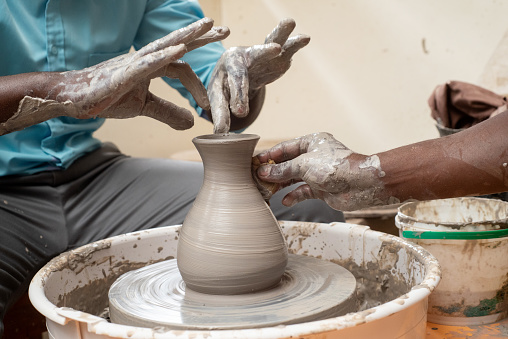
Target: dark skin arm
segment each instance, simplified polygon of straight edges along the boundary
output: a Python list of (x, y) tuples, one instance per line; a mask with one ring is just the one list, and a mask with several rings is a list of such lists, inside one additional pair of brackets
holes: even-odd
[(238, 130), (245, 128), (258, 118), (265, 96), (265, 86), (279, 78), (289, 69), (292, 55), (309, 43), (310, 38), (303, 35), (288, 37), (296, 25), (292, 19), (285, 19), (266, 37), (264, 45), (230, 48), (218, 61), (207, 92), (189, 66), (177, 60), (187, 52), (211, 42), (222, 40), (230, 34), (227, 28), (212, 28), (213, 20), (205, 18), (152, 43), (132, 55), (121, 56), (83, 70), (60, 73), (33, 73), (0, 78), (0, 136), (59, 116), (67, 116), (83, 119), (95, 117), (110, 118), (128, 118), (141, 115), (152, 117), (176, 129), (187, 129), (193, 125), (193, 117), (189, 111), (157, 97), (147, 90), (151, 79), (162, 76), (179, 79), (213, 122), (215, 133), (227, 133), (229, 129)]
[[(32, 73), (27, 73), (0, 77), (0, 123), (5, 122), (15, 114), (18, 108), (19, 102), (26, 96), (36, 97), (44, 99), (57, 100), (55, 90), (48, 90), (56, 88), (56, 84), (64, 80), (60, 73), (56, 72), (34, 72)], [(231, 118), (231, 127), (232, 131), (244, 129), (254, 122), (260, 113), (264, 101), (265, 93), (265, 87), (262, 87), (254, 97), (249, 100), (250, 114), (242, 118), (232, 115)], [(204, 112), (210, 120), (212, 119), (210, 110)]]
[(63, 79), (58, 72), (34, 72), (32, 73), (27, 73), (0, 77), (0, 123), (6, 121), (16, 113), (19, 103), (23, 97), (28, 96), (36, 97), (46, 99), (55, 99), (55, 95), (48, 91), (49, 88), (54, 88), (58, 81)]
[(412, 144), (369, 156), (353, 152), (330, 135), (326, 133), (313, 134), (282, 143), (267, 151), (257, 155), (258, 161), (266, 164), (270, 158), (278, 164), (261, 166), (257, 172), (259, 180), (281, 184), (280, 188), (298, 182), (306, 182), (288, 194), (283, 200), (284, 205), (291, 206), (303, 200), (315, 198), (324, 200), (332, 207), (339, 210), (356, 210), (375, 205), (382, 205), (406, 201), (410, 199), (423, 200), (488, 194), (508, 191), (508, 111), (507, 111), (459, 133), (444, 137)]
[(382, 178), (387, 193), (403, 201), (409, 199), (416, 199), (421, 200), (496, 193), (508, 191), (508, 121), (508, 112), (504, 112), (462, 132), (445, 137), (426, 141), (402, 147), (378, 154), (381, 162), (382, 169), (386, 172), (386, 176)]
[(193, 117), (190, 111), (156, 96), (148, 90), (151, 79), (164, 76), (177, 79), (183, 84), (202, 108), (210, 110), (210, 104), (204, 86), (188, 64), (180, 60), (187, 52), (212, 42), (221, 40), (229, 35), (229, 29), (221, 27), (213, 27), (213, 20), (204, 18), (147, 45), (134, 53), (122, 55), (85, 69), (54, 73), (47, 72), (31, 73), (0, 77), (0, 135), (19, 130), (55, 117), (66, 116), (79, 119), (98, 118), (129, 118), (137, 116), (147, 116), (167, 124), (172, 128), (180, 130), (192, 127)]

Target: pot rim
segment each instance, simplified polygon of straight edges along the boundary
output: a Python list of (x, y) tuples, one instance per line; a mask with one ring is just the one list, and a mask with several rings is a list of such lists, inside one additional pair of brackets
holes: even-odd
[(227, 134), (209, 134), (198, 136), (192, 139), (193, 143), (202, 144), (227, 144), (234, 143), (242, 141), (248, 141), (259, 140), (261, 136), (254, 134), (242, 134), (231, 133)]

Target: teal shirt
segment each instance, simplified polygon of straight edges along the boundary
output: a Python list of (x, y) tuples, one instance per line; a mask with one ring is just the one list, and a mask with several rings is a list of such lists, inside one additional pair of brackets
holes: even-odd
[[(81, 69), (128, 52), (132, 45), (136, 49), (204, 17), (203, 13), (197, 1), (187, 0), (0, 0), (0, 41), (3, 46), (0, 50), (0, 76), (39, 71), (63, 71)], [(93, 137), (93, 133), (104, 123), (103, 119), (82, 120), (65, 117), (60, 117), (0, 137), (0, 176), (33, 174), (42, 171), (66, 168), (76, 159), (100, 146), (101, 142)], [(214, 43), (188, 53), (182, 59), (189, 63), (203, 83), (207, 85), (216, 62), (224, 51), (222, 43)], [(191, 95), (178, 80), (164, 78), (166, 82), (181, 93), (201, 113)]]

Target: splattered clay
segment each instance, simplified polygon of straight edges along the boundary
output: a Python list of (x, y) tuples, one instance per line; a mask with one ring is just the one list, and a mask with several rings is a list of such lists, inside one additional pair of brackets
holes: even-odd
[[(113, 282), (123, 273), (165, 260), (173, 259), (173, 256), (168, 256), (155, 260), (140, 262), (118, 259), (113, 256), (104, 257), (98, 262), (89, 261), (93, 253), (107, 249), (111, 246), (110, 242), (106, 241), (91, 244), (77, 250), (65, 253), (55, 259), (50, 270), (54, 272), (69, 269), (77, 273), (83, 270), (84, 264), (88, 266), (109, 263), (108, 272), (103, 269), (103, 276), (73, 290), (59, 296), (55, 303), (59, 307), (67, 307), (108, 319), (108, 291)], [(415, 276), (412, 277), (413, 283), (408, 283), (400, 269), (395, 269), (399, 261), (399, 251), (402, 244), (393, 241), (392, 237), (388, 236), (379, 249), (378, 257), (376, 261), (367, 262), (362, 265), (357, 264), (352, 258), (336, 258), (331, 261), (349, 270), (357, 280), (356, 294), (359, 301), (358, 316), (359, 324), (369, 314), (374, 311), (368, 309), (395, 299), (399, 303), (404, 304), (404, 296), (414, 285)], [(320, 252), (326, 250), (324, 242), (322, 248), (309, 248), (305, 246), (306, 240), (316, 232), (321, 233), (320, 229), (308, 224), (303, 224), (285, 231), (290, 253), (317, 257), (322, 258)], [(407, 262), (409, 266), (415, 259), (411, 258)], [(161, 252), (160, 246), (156, 251)], [(137, 245), (132, 248), (136, 250)]]

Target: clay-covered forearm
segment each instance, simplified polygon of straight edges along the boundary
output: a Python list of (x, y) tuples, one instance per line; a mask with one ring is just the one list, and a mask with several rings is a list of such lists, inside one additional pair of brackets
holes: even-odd
[(356, 210), (371, 206), (394, 204), (412, 199), (421, 200), (487, 194), (508, 191), (508, 112), (504, 112), (460, 133), (446, 137), (429, 140), (405, 146), (369, 156), (353, 152), (328, 133), (316, 133), (283, 142), (257, 155), (257, 160), (261, 165), (255, 172), (259, 181), (279, 184), (279, 187), (285, 187), (297, 182), (306, 182), (287, 194), (281, 202), (288, 207), (307, 199), (322, 199), (331, 207), (338, 210)]
[[(60, 77), (60, 73), (52, 72), (34, 72), (0, 77), (0, 123), (4, 123), (14, 115), (18, 110), (20, 101), (26, 96), (45, 99), (55, 99), (57, 94), (55, 91), (55, 85), (57, 84)], [(29, 125), (23, 127), (28, 127)]]
[(190, 111), (156, 96), (149, 91), (150, 80), (165, 76), (179, 80), (191, 94), (199, 106), (208, 110), (210, 106), (205, 87), (188, 64), (180, 60), (189, 50), (223, 39), (230, 33), (227, 29), (213, 28), (213, 19), (204, 18), (185, 27), (175, 31), (145, 46), (134, 53), (121, 55), (98, 64), (81, 70), (75, 70), (59, 73), (41, 73), (18, 78), (5, 79), (9, 82), (4, 95), (0, 94), (4, 101), (2, 120), (0, 124), (0, 135), (20, 130), (26, 127), (55, 117), (66, 116), (78, 119), (103, 118), (125, 119), (140, 116), (147, 116), (162, 122), (177, 130), (187, 129), (193, 126), (193, 117)]
[(446, 137), (424, 141), (419, 143), (409, 145), (378, 154), (380, 166), (385, 175), (380, 179), (384, 182), (383, 198), (394, 197), (401, 201), (412, 199), (422, 200), (494, 193), (508, 191), (508, 111), (461, 132)]

